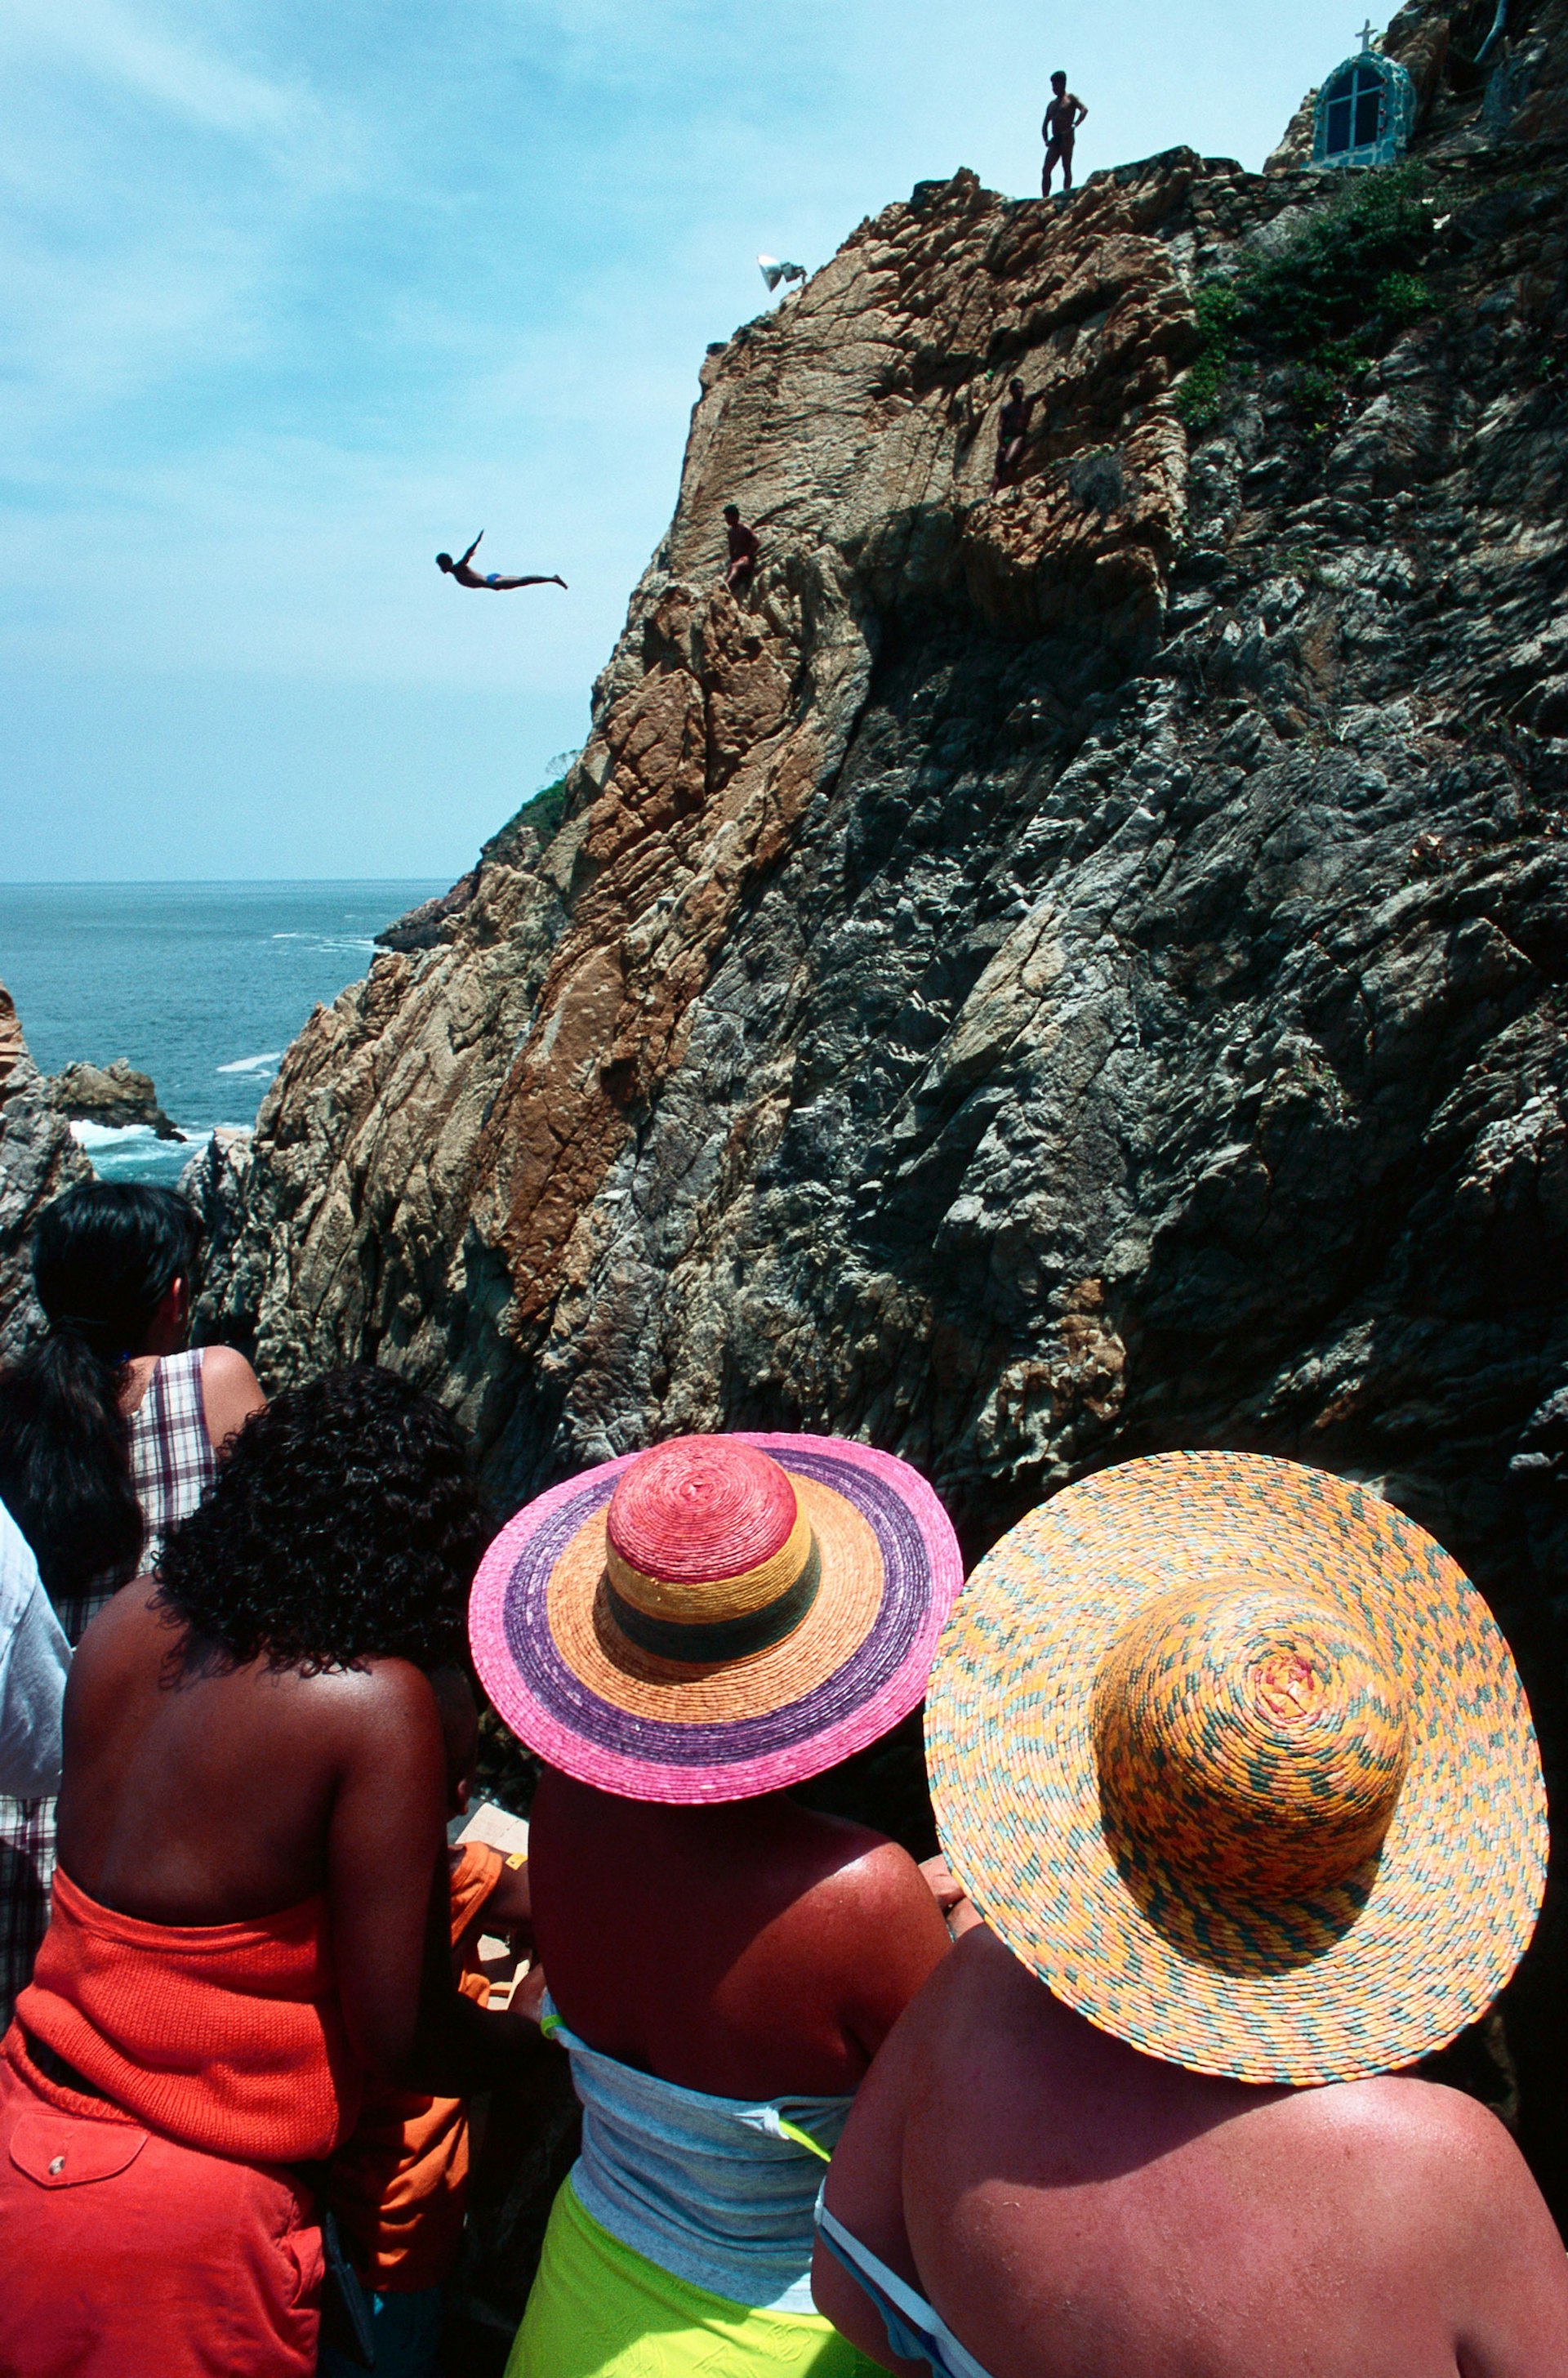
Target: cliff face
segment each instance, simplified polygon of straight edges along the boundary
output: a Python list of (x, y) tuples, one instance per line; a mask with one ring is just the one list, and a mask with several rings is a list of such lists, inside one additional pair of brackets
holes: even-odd
[[(1277, 1451), (1370, 1478), (1431, 1526), (1487, 1588), (1527, 1665), (1555, 1771), (1564, 1751), (1560, 1596), (1568, 1544), (1567, 1270), (1568, 670), (1566, 0), (1514, 0), (1506, 54), (1477, 69), (1490, 4), (1396, 20), (1430, 107), (1420, 177), (1349, 197), (1342, 176), (1242, 171), (1182, 150), (1094, 180), (1064, 207), (1002, 200), (963, 174), (864, 224), (797, 298), (708, 356), (671, 533), (635, 593), (551, 842), (520, 819), (490, 846), (432, 948), (389, 955), (301, 1035), (261, 1112), (242, 1231), (213, 1307), (255, 1330), (269, 1379), (368, 1354), (431, 1385), (468, 1418), (509, 1499), (581, 1464), (682, 1428), (797, 1425), (866, 1435), (927, 1469), (976, 1549), (1070, 1475), (1143, 1449), (1213, 1443)], [(1047, 396), (1017, 483), (987, 501), (998, 413), (1013, 371)], [(719, 590), (724, 502), (758, 524), (763, 566), (740, 602)], [(1534, 2104), (1553, 2051), (1523, 2022)]]
[(42, 1323), (31, 1293), (28, 1242), (33, 1223), (42, 1209), (73, 1183), (90, 1177), (91, 1167), (72, 1136), (66, 1121), (51, 1104), (47, 1086), (30, 1055), (11, 995), (0, 984), (0, 1368), (18, 1359), (33, 1328)]

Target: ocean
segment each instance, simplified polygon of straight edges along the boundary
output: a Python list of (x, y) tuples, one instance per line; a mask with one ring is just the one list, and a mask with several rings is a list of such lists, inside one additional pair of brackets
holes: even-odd
[(153, 1078), (164, 1111), (187, 1137), (184, 1143), (159, 1141), (150, 1129), (114, 1131), (89, 1124), (74, 1126), (96, 1170), (104, 1177), (172, 1183), (216, 1124), (250, 1124), (282, 1053), (317, 1003), (327, 1002), (369, 969), (377, 931), (447, 885), (443, 881), (376, 881), (111, 884), (0, 884), (0, 979), (12, 993), (33, 1058), (46, 1074), (79, 1059), (102, 1064), (121, 1056)]

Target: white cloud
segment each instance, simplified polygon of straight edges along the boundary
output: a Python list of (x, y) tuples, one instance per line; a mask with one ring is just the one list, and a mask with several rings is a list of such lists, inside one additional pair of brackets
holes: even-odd
[(66, 65), (99, 81), (112, 83), (147, 104), (202, 128), (288, 154), (322, 144), (325, 128), (321, 109), (304, 83), (273, 81), (212, 53), (198, 42), (158, 28), (149, 6), (133, 9), (112, 0), (0, 0), (0, 45), (14, 61), (19, 56)]

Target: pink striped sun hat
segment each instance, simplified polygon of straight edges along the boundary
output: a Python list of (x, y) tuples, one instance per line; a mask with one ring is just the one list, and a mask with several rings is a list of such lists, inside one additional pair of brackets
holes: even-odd
[(951, 1523), (928, 1483), (903, 1460), (851, 1441), (815, 1435), (743, 1434), (685, 1437), (594, 1468), (524, 1506), (488, 1549), (472, 1592), (469, 1632), (477, 1670), (497, 1710), (523, 1744), (569, 1775), (626, 1796), (671, 1804), (739, 1800), (805, 1781), (874, 1741), (920, 1701), (941, 1628), (962, 1581), (962, 1560)]

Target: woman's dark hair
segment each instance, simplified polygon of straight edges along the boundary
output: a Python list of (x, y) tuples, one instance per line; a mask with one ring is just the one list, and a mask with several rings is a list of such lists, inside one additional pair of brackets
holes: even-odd
[(192, 1279), (200, 1230), (193, 1207), (174, 1191), (133, 1183), (95, 1182), (72, 1189), (45, 1209), (33, 1233), (33, 1286), (48, 1324), (47, 1334), (0, 1382), (0, 1495), (34, 1550), (45, 1587), (56, 1598), (133, 1574), (142, 1547), (143, 1520), (130, 1472), (128, 1424), (119, 1402), (126, 1361), (141, 1351), (158, 1307), (177, 1278)]
[(435, 1403), (389, 1372), (355, 1365), (284, 1392), (240, 1429), (201, 1507), (169, 1532), (160, 1562), (160, 1599), (188, 1631), (193, 1653), (209, 1645), (238, 1664), (257, 1658), (310, 1675), (378, 1655), (401, 1655), (425, 1670), (462, 1656), (467, 1593), (489, 1531), (461, 1431)]

